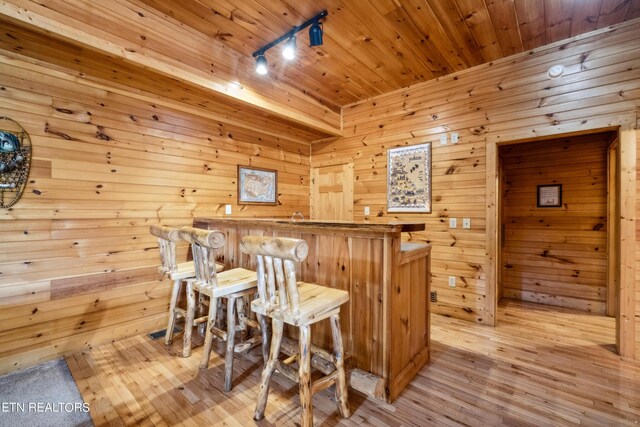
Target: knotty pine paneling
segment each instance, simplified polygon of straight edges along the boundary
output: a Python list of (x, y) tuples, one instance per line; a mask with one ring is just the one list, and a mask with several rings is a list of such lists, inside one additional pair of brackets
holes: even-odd
[[(602, 314), (606, 313), (607, 211), (607, 149), (612, 138), (609, 132), (591, 135), (500, 147), (504, 186), (502, 223), (504, 232), (501, 290), (502, 297), (577, 309)], [(562, 184), (562, 207), (537, 207), (537, 185)]]
[[(604, 127), (625, 115), (637, 113), (640, 103), (640, 22), (632, 22), (496, 61), (347, 106), (343, 110), (344, 137), (336, 141), (314, 144), (312, 148), (312, 167), (354, 161), (354, 219), (375, 221), (392, 219), (425, 221), (427, 231), (408, 235), (409, 240), (424, 241), (432, 244), (432, 289), (438, 292), (438, 302), (432, 305), (433, 312), (485, 323), (492, 302), (487, 300), (486, 165), (486, 141), (488, 137), (496, 139), (532, 138), (539, 134), (578, 132), (583, 128)], [(432, 142), (432, 212), (428, 214), (387, 214), (385, 198), (387, 149), (419, 143)], [(471, 218), (472, 229), (449, 229), (447, 220), (451, 218)], [(566, 74), (555, 80), (547, 79), (546, 72), (553, 64), (564, 64)], [(456, 144), (440, 145), (439, 138), (443, 133), (457, 132), (461, 140)], [(451, 275), (457, 276), (457, 288), (449, 288), (446, 278)], [(640, 326), (640, 293), (638, 297), (637, 331)], [(371, 207), (371, 217), (363, 216), (363, 206)], [(637, 345), (640, 350), (640, 332)]]
[[(149, 225), (159, 223), (175, 226), (190, 225), (194, 216), (223, 216), (225, 204), (232, 204), (233, 216), (288, 217), (295, 210), (309, 216), (309, 145), (285, 134), (278, 136), (259, 133), (141, 101), (136, 98), (87, 85), (65, 72), (7, 51), (0, 51), (0, 115), (19, 121), (33, 139), (33, 165), (28, 186), (21, 201), (12, 208), (0, 211), (0, 374), (64, 354), (73, 353), (105, 341), (159, 329), (165, 326), (170, 283), (161, 281), (155, 269), (159, 263), (156, 240), (148, 232)], [(279, 170), (279, 206), (236, 206), (236, 169), (237, 163)], [(178, 252), (179, 259), (188, 259), (185, 245)]]

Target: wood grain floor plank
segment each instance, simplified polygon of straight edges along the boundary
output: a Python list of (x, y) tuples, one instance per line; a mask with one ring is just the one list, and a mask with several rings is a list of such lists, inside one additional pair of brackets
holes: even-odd
[[(615, 319), (567, 309), (505, 300), (499, 306), (497, 327), (493, 328), (439, 315), (432, 315), (431, 359), (393, 404), (375, 401), (351, 391), (349, 398), (353, 416), (343, 420), (337, 411), (332, 387), (314, 396), (314, 417), (317, 425), (371, 426), (388, 427), (436, 425), (441, 426), (544, 426), (597, 425), (636, 426), (640, 421), (640, 363), (623, 360), (615, 354)], [(242, 426), (255, 424), (252, 419), (262, 365), (259, 348), (244, 356), (236, 356), (233, 390), (223, 393), (224, 374), (223, 345), (215, 344), (209, 368), (198, 369), (201, 347), (197, 346), (190, 358), (180, 358), (180, 338), (171, 348), (144, 335), (110, 343), (67, 358), (72, 373), (84, 398), (90, 405), (92, 417), (96, 425), (219, 425)], [(297, 385), (276, 373), (273, 378), (265, 418), (259, 426), (293, 426), (299, 423), (299, 401)]]

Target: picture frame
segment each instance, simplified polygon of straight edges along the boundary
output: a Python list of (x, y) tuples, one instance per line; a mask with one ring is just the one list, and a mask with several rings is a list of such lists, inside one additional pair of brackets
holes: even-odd
[(258, 168), (247, 166), (237, 165), (237, 188), (238, 195), (237, 205), (277, 205), (277, 170)]
[(387, 212), (431, 213), (431, 142), (418, 145), (389, 149), (387, 157)]
[(562, 184), (550, 184), (548, 185), (537, 185), (537, 208), (562, 207)]

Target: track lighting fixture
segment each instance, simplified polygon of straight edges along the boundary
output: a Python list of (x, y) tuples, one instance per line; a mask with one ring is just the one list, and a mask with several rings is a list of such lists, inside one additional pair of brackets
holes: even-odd
[(310, 26), (309, 33), (309, 46), (312, 47), (323, 45), (323, 32), (321, 20), (327, 16), (328, 12), (325, 10), (300, 25), (292, 28), (289, 32), (254, 52), (252, 56), (256, 58), (256, 72), (259, 74), (266, 74), (268, 70), (267, 60), (265, 56), (266, 51), (281, 42), (286, 40), (283, 51), (283, 56), (288, 60), (295, 59), (296, 49), (296, 34), (300, 31)]

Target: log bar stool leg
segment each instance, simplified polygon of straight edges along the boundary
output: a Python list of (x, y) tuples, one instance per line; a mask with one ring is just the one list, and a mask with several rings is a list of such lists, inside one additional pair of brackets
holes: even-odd
[(269, 390), (270, 379), (275, 369), (279, 354), (283, 334), (284, 324), (282, 320), (273, 319), (272, 324), (272, 339), (270, 348), (269, 357), (263, 369), (259, 389), (256, 408), (254, 415), (254, 420), (260, 420), (263, 418), (266, 407)]
[(188, 281), (186, 286), (187, 302), (187, 310), (185, 320), (185, 327), (183, 337), (183, 357), (189, 357), (192, 351), (191, 338), (193, 326), (195, 315), (195, 293), (192, 282)]
[(173, 286), (171, 298), (170, 302), (168, 323), (165, 335), (165, 345), (169, 345), (172, 343), (177, 315), (175, 310), (181, 286), (182, 280), (175, 280)]
[(299, 327), (299, 389), (301, 409), (301, 427), (313, 427), (313, 411), (311, 389), (311, 381), (310, 362), (311, 358), (310, 349), (310, 325), (304, 325)]
[(212, 328), (214, 327), (217, 316), (218, 308), (218, 301), (215, 297), (210, 300), (209, 307), (208, 316), (205, 334), (205, 338), (202, 358), (201, 359), (200, 368), (206, 368), (208, 365), (210, 359), (210, 355), (213, 342), (213, 335)]
[(231, 390), (232, 386), (232, 378), (234, 358), (235, 337), (236, 321), (236, 315), (235, 311), (236, 307), (236, 298), (229, 296), (227, 304), (227, 334), (225, 360), (225, 374), (224, 391), (227, 392)]
[(334, 348), (334, 361), (336, 369), (336, 373), (335, 396), (341, 415), (346, 418), (350, 417), (350, 411), (348, 405), (348, 399), (346, 377), (344, 368), (343, 347), (342, 337), (340, 328), (339, 313), (330, 317), (330, 321), (332, 332)]

